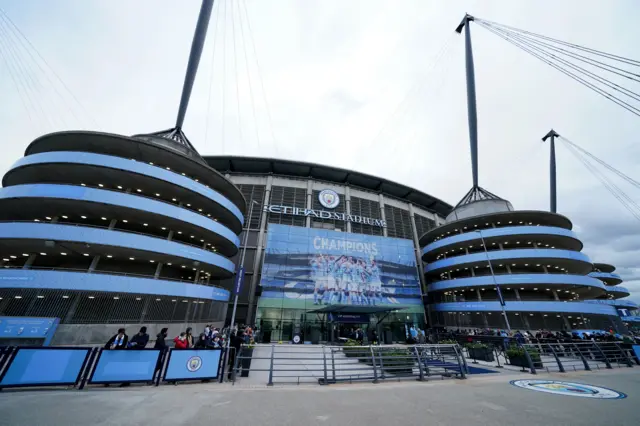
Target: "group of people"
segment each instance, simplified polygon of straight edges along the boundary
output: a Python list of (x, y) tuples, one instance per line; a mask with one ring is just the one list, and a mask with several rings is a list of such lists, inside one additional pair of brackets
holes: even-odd
[[(439, 341), (447, 337), (447, 333), (450, 337), (463, 336), (487, 336), (513, 338), (520, 343), (530, 343), (546, 339), (550, 339), (563, 341), (576, 340), (603, 341), (615, 341), (624, 340), (625, 336), (620, 335), (613, 330), (571, 331), (564, 330), (555, 332), (547, 330), (527, 331), (514, 330), (509, 331), (502, 329), (459, 329), (446, 331), (444, 334), (439, 333)], [(635, 338), (632, 331), (630, 339), (640, 341), (640, 338)]]
[(329, 305), (336, 303), (340, 304), (361, 305), (374, 305), (383, 303), (381, 271), (375, 260), (370, 260), (348, 256), (334, 256), (319, 254), (312, 257), (310, 261), (311, 271), (311, 278), (314, 283), (314, 305), (322, 304)]
[[(149, 336), (147, 333), (147, 329), (144, 325), (137, 334), (135, 334), (130, 340), (123, 327), (118, 329), (117, 333), (108, 340), (104, 347), (106, 349), (118, 350), (127, 349), (132, 349), (137, 350), (144, 349), (147, 345), (149, 341)], [(165, 334), (168, 329), (164, 327), (163, 331)]]
[[(174, 348), (178, 349), (203, 348), (222, 348), (224, 344), (222, 335), (219, 329), (207, 325), (204, 330), (197, 339), (194, 339), (191, 326), (173, 339)], [(104, 347), (106, 349), (116, 350), (131, 349), (138, 350), (143, 349), (148, 345), (150, 338), (147, 332), (147, 327), (143, 326), (140, 331), (130, 338), (126, 333), (125, 327), (118, 329), (117, 333), (108, 340)], [(168, 328), (162, 328), (160, 332), (156, 335), (156, 339), (153, 348), (158, 349), (164, 349), (168, 347), (166, 340), (168, 336)]]
[(406, 334), (407, 340), (407, 344), (423, 344), (427, 343), (427, 338), (424, 330), (423, 330), (413, 325), (408, 328)]
[(191, 327), (187, 328), (186, 331), (182, 332), (174, 338), (174, 347), (177, 349), (189, 349), (193, 348), (198, 349), (205, 349), (209, 348), (212, 349), (224, 347), (223, 335), (220, 332), (219, 328), (214, 328), (210, 325), (206, 325), (203, 332), (199, 334), (198, 338), (194, 340)]

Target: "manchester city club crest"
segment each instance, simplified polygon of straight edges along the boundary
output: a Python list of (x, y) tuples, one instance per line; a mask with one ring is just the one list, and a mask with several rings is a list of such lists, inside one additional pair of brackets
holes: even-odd
[(334, 191), (330, 189), (325, 189), (319, 193), (319, 201), (322, 206), (326, 208), (332, 209), (338, 206), (339, 202), (339, 195)]
[(626, 394), (606, 388), (579, 383), (559, 381), (539, 380), (515, 380), (510, 382), (512, 385), (531, 390), (554, 394), (599, 399), (621, 399), (626, 397)]
[(201, 368), (202, 364), (202, 359), (198, 356), (193, 356), (188, 359), (187, 364), (187, 370), (191, 372), (195, 372), (199, 370)]

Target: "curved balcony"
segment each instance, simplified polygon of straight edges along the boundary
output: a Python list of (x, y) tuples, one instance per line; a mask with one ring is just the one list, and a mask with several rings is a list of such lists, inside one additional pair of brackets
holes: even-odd
[(494, 277), (488, 275), (450, 280), (437, 281), (429, 284), (429, 292), (457, 290), (467, 288), (494, 288), (496, 283), (502, 287), (507, 288), (511, 287), (530, 290), (550, 291), (551, 289), (562, 290), (572, 289), (576, 287), (585, 287), (581, 293), (583, 297), (598, 297), (604, 294), (606, 288), (600, 280), (588, 276), (565, 274), (501, 274)]
[(425, 273), (434, 274), (462, 268), (467, 268), (479, 265), (487, 265), (487, 255), (492, 263), (514, 263), (514, 262), (563, 267), (571, 274), (586, 274), (592, 270), (592, 264), (588, 257), (580, 252), (557, 249), (516, 249), (512, 250), (505, 250), (484, 252), (458, 256), (439, 260), (428, 264), (425, 269)]
[(3, 209), (0, 216), (14, 218), (23, 217), (26, 212), (32, 212), (30, 217), (38, 217), (43, 208), (43, 201), (49, 211), (72, 211), (79, 215), (98, 217), (104, 216), (120, 220), (129, 220), (133, 219), (160, 227), (161, 226), (194, 234), (220, 248), (221, 253), (231, 256), (237, 252), (240, 242), (238, 236), (227, 227), (207, 217), (164, 202), (135, 195), (100, 189), (69, 185), (45, 184), (11, 186), (0, 190)]
[(162, 193), (167, 200), (179, 200), (183, 205), (192, 204), (210, 216), (214, 217), (237, 233), (240, 232), (244, 218), (239, 208), (221, 194), (204, 185), (178, 173), (156, 166), (124, 158), (92, 153), (63, 151), (42, 153), (24, 157), (16, 162), (3, 178), (3, 187), (31, 184), (82, 182), (96, 187), (100, 184), (107, 183), (114, 189), (119, 188), (144, 188), (144, 193)]
[(180, 263), (198, 265), (215, 276), (228, 277), (234, 272), (234, 264), (230, 260), (218, 254), (199, 248), (159, 238), (106, 229), (43, 223), (0, 223), (0, 244), (5, 252), (11, 248), (17, 253), (27, 253), (40, 252), (48, 240), (53, 245), (62, 243), (66, 249), (88, 257), (109, 253), (110, 257), (127, 258), (143, 251), (154, 256), (153, 262), (171, 263)]
[(590, 273), (589, 272), (589, 276), (600, 279), (604, 282), (609, 286), (614, 286), (621, 283), (623, 281), (621, 277), (617, 274), (612, 272), (599, 272), (595, 271)]
[(433, 242), (422, 249), (423, 260), (430, 261), (438, 255), (445, 253), (450, 250), (454, 250), (468, 247), (470, 243), (481, 246), (483, 238), (487, 244), (491, 243), (507, 241), (513, 243), (517, 240), (522, 240), (522, 246), (526, 247), (525, 241), (529, 240), (529, 245), (533, 241), (545, 241), (547, 246), (557, 246), (560, 248), (577, 251), (581, 250), (583, 245), (572, 230), (555, 227), (543, 226), (510, 226), (508, 227), (487, 229), (481, 231), (472, 231), (461, 234), (451, 235)]
[(604, 289), (606, 289), (607, 293), (613, 296), (613, 297), (620, 298), (627, 297), (630, 295), (630, 291), (625, 287), (619, 286), (608, 286)]
[(505, 211), (476, 216), (471, 217), (450, 222), (429, 231), (420, 237), (420, 246), (423, 247), (435, 241), (461, 232), (468, 233), (478, 230), (487, 231), (495, 227), (524, 226), (545, 226), (568, 229), (572, 229), (572, 224), (570, 220), (560, 214), (542, 211), (530, 211), (519, 210), (515, 211)]
[(602, 272), (614, 272), (616, 268), (613, 265), (604, 263), (596, 262), (594, 262), (594, 267), (598, 270)]
[(634, 309), (638, 309), (640, 307), (637, 303), (630, 300), (625, 300), (621, 299), (619, 300), (586, 300), (585, 303), (589, 303), (609, 305), (611, 306), (625, 308)]
[(239, 189), (221, 174), (204, 163), (200, 157), (194, 157), (185, 152), (179, 152), (168, 145), (163, 145), (147, 139), (159, 139), (142, 136), (138, 137), (130, 137), (102, 132), (82, 131), (66, 131), (47, 134), (35, 139), (26, 149), (25, 156), (46, 152), (61, 151), (74, 151), (89, 152), (133, 159), (144, 163), (151, 161), (162, 167), (168, 167), (176, 172), (183, 173), (194, 180), (202, 182), (221, 194), (232, 202), (243, 212), (246, 208), (246, 203)]
[[(505, 303), (504, 309), (508, 312), (532, 312), (557, 313), (588, 314), (617, 316), (617, 310), (612, 306), (602, 305), (583, 302), (538, 301), (509, 301)], [(431, 305), (432, 309), (437, 312), (501, 312), (502, 308), (498, 301), (483, 301), (481, 302), (454, 302), (438, 303)]]
[(127, 275), (113, 275), (109, 273), (94, 273), (88, 274), (84, 271), (38, 270), (30, 269), (0, 269), (0, 288), (56, 290), (64, 290), (75, 291), (144, 294), (159, 296), (167, 296), (205, 299), (228, 302), (230, 293), (226, 290), (221, 288), (190, 283), (188, 286), (183, 282), (161, 279), (157, 279)]

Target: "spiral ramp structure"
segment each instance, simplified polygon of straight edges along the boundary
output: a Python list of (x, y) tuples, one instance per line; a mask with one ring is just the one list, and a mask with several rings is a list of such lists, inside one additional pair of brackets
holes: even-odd
[[(4, 176), (0, 193), (0, 303), (0, 316), (54, 317), (61, 319), (55, 341), (67, 343), (101, 342), (119, 326), (135, 324), (150, 326), (149, 335), (164, 325), (182, 330), (186, 324), (223, 323), (230, 291), (214, 284), (229, 281), (235, 270), (231, 258), (238, 252), (246, 202), (239, 190), (223, 176), (208, 166), (186, 139), (179, 134), (161, 133), (131, 137), (97, 132), (73, 131), (45, 135), (30, 143), (24, 155)], [(126, 332), (133, 335), (138, 328), (131, 326)]]
[(501, 292), (505, 311), (512, 329), (548, 329), (553, 330), (617, 328), (622, 326), (614, 306), (606, 304), (586, 303), (590, 299), (607, 298), (609, 288), (596, 274), (590, 258), (582, 253), (583, 244), (572, 230), (572, 222), (562, 215), (543, 211), (515, 211), (510, 203), (480, 188), (481, 192), (467, 195), (448, 216), (445, 224), (428, 232), (420, 238), (428, 290), (427, 301), (433, 325), (449, 327), (506, 328), (499, 292)]
[(625, 298), (631, 294), (626, 287), (620, 286), (623, 281), (619, 274), (615, 272), (616, 268), (612, 265), (603, 263), (594, 263), (594, 270), (589, 275), (602, 281), (605, 286), (606, 293), (597, 299), (587, 301), (589, 303), (613, 306), (617, 311), (621, 319), (626, 326), (636, 329), (640, 327), (640, 308), (637, 303)]

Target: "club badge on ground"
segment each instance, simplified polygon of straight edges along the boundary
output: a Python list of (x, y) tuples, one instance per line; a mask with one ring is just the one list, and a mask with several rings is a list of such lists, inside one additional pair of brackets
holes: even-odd
[(600, 399), (618, 399), (625, 398), (626, 394), (606, 388), (579, 383), (561, 381), (539, 380), (515, 380), (510, 382), (512, 385), (526, 389), (553, 394)]

